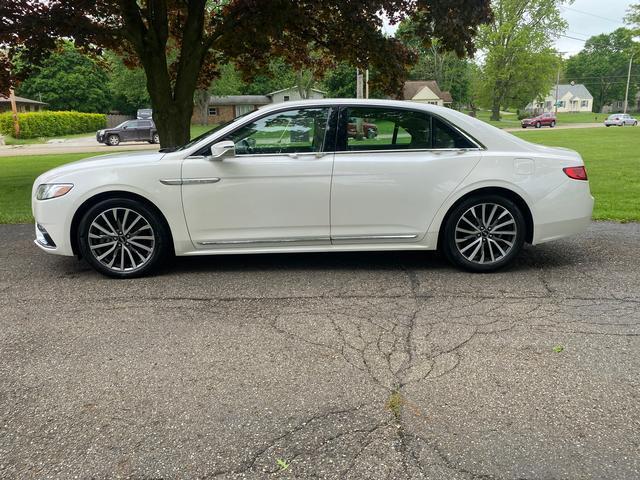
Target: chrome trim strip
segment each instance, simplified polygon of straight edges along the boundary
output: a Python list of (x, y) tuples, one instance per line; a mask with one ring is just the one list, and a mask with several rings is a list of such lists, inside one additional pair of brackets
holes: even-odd
[(160, 182), (165, 185), (188, 185), (205, 184), (218, 183), (221, 179), (217, 177), (210, 177), (212, 178), (188, 179), (161, 179)]
[(246, 240), (232, 240), (210, 241), (203, 241), (197, 243), (200, 245), (244, 245), (257, 244), (280, 243), (305, 242), (330, 241), (330, 236), (324, 237), (304, 237), (294, 238), (272, 239)]
[(54, 250), (58, 247), (54, 247), (47, 244), (44, 244), (36, 239), (34, 240), (33, 240), (36, 245), (42, 248), (49, 250)]
[(338, 151), (334, 152), (335, 155), (356, 154), (378, 153), (393, 154), (411, 153), (428, 152), (432, 153), (445, 152), (459, 152), (461, 153), (469, 151), (480, 151), (483, 149), (479, 148), (453, 148), (431, 149), (423, 148), (425, 149), (399, 149), (363, 150), (358, 150)]
[(165, 185), (182, 185), (182, 180), (180, 179), (160, 179), (160, 183), (164, 184)]
[(331, 239), (336, 241), (367, 240), (384, 240), (407, 239), (414, 239), (419, 236), (416, 234), (402, 234), (398, 235), (368, 235), (346, 236), (332, 236)]

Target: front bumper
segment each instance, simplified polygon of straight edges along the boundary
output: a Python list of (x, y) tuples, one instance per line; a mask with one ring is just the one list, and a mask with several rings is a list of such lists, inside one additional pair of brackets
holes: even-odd
[(44, 200), (32, 200), (32, 207), (33, 215), (36, 221), (35, 244), (40, 248), (48, 253), (60, 255), (70, 256), (74, 255), (70, 239), (71, 215), (67, 213), (73, 211), (73, 193), (71, 192), (59, 198)]

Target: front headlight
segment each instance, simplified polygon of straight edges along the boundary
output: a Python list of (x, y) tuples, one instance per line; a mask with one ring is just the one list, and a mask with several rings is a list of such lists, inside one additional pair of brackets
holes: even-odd
[(73, 184), (42, 184), (37, 187), (36, 198), (39, 200), (43, 200), (55, 198), (60, 197), (66, 194), (73, 188)]

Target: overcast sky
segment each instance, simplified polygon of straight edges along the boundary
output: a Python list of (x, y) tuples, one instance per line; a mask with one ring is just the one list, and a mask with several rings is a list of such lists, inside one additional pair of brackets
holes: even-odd
[[(624, 25), (623, 19), (630, 4), (634, 4), (637, 0), (576, 0), (572, 5), (564, 6), (560, 8), (569, 25), (565, 35), (585, 40), (590, 37), (601, 33), (610, 32)], [(568, 52), (565, 56), (574, 54), (580, 51), (584, 45), (583, 41), (562, 37), (556, 41), (556, 48), (562, 52)]]

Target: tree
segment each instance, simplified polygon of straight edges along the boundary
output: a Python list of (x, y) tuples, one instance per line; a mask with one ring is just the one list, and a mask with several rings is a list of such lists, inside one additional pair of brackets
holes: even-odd
[(466, 59), (460, 58), (452, 52), (445, 50), (439, 42), (435, 41), (426, 46), (422, 43), (422, 39), (418, 37), (414, 23), (410, 19), (402, 22), (395, 35), (398, 39), (416, 54), (417, 60), (410, 70), (408, 75), (410, 80), (435, 80), (441, 89), (451, 92), (454, 102), (454, 106), (467, 105), (470, 100), (471, 63)]
[[(611, 33), (594, 36), (587, 40), (582, 51), (568, 59), (565, 75), (568, 81), (573, 81), (584, 84), (594, 97), (594, 109), (600, 112), (603, 106), (613, 101), (624, 99), (629, 62), (634, 51), (637, 51), (637, 44), (633, 41), (634, 31), (624, 28), (620, 28)], [(629, 98), (634, 98), (638, 88), (637, 77), (632, 75), (629, 90)]]
[[(355, 0), (347, 2), (340, 0), (187, 0), (183, 1), (157, 0), (14, 0), (0, 3), (0, 45), (8, 45), (10, 61), (19, 51), (32, 62), (40, 62), (61, 38), (72, 38), (78, 46), (94, 51), (107, 48), (126, 52), (144, 68), (155, 121), (164, 147), (178, 145), (188, 140), (194, 93), (197, 85), (207, 86), (220, 64), (233, 60), (247, 78), (258, 73), (273, 56), (285, 58), (295, 70), (313, 63), (307, 46), (312, 42), (316, 51), (331, 59), (347, 61), (362, 68), (376, 66), (379, 72), (375, 79), (388, 91), (397, 91), (401, 88), (405, 68), (413, 58), (399, 42), (382, 34), (382, 12), (394, 23), (410, 14), (419, 13), (422, 38), (442, 40), (443, 48), (454, 51), (460, 56), (474, 52), (473, 40), (479, 25), (491, 19), (490, 0)], [(10, 74), (2, 72), (0, 80), (12, 79)], [(0, 92), (9, 87), (0, 84)]]
[(532, 99), (548, 92), (554, 80), (554, 74), (559, 66), (559, 57), (549, 46), (550, 40), (563, 32), (567, 26), (558, 8), (563, 0), (493, 0), (494, 21), (481, 27), (477, 45), (486, 52), (482, 70), (483, 79), (481, 90), (481, 98), (491, 106), (491, 120), (500, 120), (500, 108), (514, 105), (522, 106)]
[(111, 102), (110, 109), (125, 114), (134, 115), (139, 108), (148, 108), (151, 103), (146, 87), (146, 76), (144, 70), (139, 67), (127, 67), (124, 60), (113, 52), (109, 51), (104, 54), (108, 78), (108, 82), (107, 86), (111, 94)]
[(17, 94), (48, 103), (49, 108), (53, 110), (71, 110), (86, 112), (104, 113), (109, 109), (111, 102), (110, 91), (107, 85), (108, 78), (106, 72), (99, 64), (76, 49), (72, 43), (66, 42), (61, 45), (60, 49), (56, 51), (21, 84), (17, 90)]
[(352, 98), (356, 96), (356, 68), (346, 62), (342, 62), (328, 72), (322, 82), (322, 88), (327, 91), (327, 96), (335, 98)]

